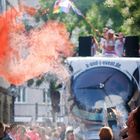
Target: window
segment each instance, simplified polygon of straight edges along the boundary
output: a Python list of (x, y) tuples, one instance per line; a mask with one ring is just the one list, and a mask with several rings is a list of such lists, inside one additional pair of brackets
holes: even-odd
[(26, 89), (27, 88), (23, 87), (20, 86), (18, 90), (18, 96), (16, 98), (16, 102), (21, 103), (26, 102)]
[(43, 103), (47, 102), (46, 101), (46, 94), (47, 94), (44, 88), (43, 93)]

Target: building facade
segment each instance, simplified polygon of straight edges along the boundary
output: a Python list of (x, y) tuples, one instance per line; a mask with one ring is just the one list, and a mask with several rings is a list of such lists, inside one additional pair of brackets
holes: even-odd
[(0, 121), (6, 123), (14, 122), (14, 96), (12, 96), (12, 93), (11, 95), (9, 90), (8, 90), (10, 86), (9, 83), (7, 83), (4, 79), (0, 77)]
[[(52, 122), (53, 120), (53, 115), (54, 115), (52, 111), (51, 100), (49, 96), (47, 90), (46, 92), (45, 88), (39, 88), (23, 86), (20, 86), (18, 90), (18, 95), (15, 100), (15, 106), (14, 111), (15, 109), (15, 122), (29, 122), (27, 123), (36, 122)], [(64, 121), (65, 115), (66, 115), (65, 100), (64, 96), (65, 96), (61, 90), (60, 112), (55, 114), (55, 116), (56, 122), (60, 122)]]

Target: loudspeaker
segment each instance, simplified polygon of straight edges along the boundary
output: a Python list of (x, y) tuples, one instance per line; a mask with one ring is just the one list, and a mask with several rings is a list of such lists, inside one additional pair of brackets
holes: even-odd
[(82, 36), (84, 37), (79, 37), (79, 56), (91, 56), (91, 52), (92, 40), (93, 37), (91, 36)]
[(137, 36), (126, 36), (125, 40), (124, 49), (125, 49), (125, 53), (126, 57), (139, 57), (139, 37)]

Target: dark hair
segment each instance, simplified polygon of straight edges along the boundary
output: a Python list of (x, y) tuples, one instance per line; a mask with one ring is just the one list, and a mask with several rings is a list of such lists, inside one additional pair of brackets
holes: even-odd
[(136, 127), (136, 132), (139, 133), (140, 133), (140, 106), (138, 106), (136, 111), (133, 115), (133, 119)]
[(113, 140), (113, 133), (111, 128), (109, 127), (102, 127), (100, 130), (99, 134), (100, 140)]

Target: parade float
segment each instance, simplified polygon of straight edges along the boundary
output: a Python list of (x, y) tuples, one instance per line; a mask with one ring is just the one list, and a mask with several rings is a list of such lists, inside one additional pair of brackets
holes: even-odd
[(128, 116), (128, 112), (140, 103), (139, 98), (139, 66), (140, 62), (138, 58), (129, 58), (123, 57), (125, 58), (95, 57), (72, 57), (67, 59), (67, 62), (72, 72), (71, 77), (71, 107), (71, 111), (75, 118), (79, 123), (84, 125), (84, 129), (80, 129), (78, 133), (79, 137), (92, 139), (99, 136), (98, 135), (99, 128), (105, 125), (110, 126), (117, 134), (121, 128), (125, 127), (125, 122)]

